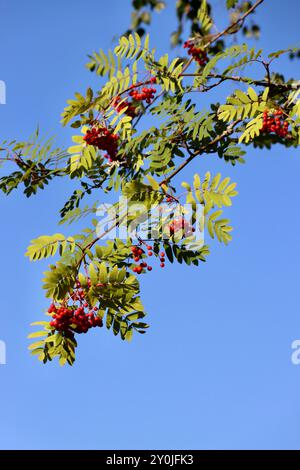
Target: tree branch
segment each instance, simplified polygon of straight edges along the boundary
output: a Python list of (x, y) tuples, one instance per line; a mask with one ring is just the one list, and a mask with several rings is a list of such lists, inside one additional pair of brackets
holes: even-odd
[[(230, 32), (229, 31), (240, 23), (243, 24), (246, 17), (252, 13), (264, 0), (259, 0), (251, 7), (241, 16), (233, 23), (226, 28), (222, 31), (211, 38), (203, 47), (205, 49), (207, 48), (221, 37), (226, 34)], [(191, 57), (184, 66), (180, 75), (181, 76), (183, 75), (185, 71), (186, 71), (193, 61), (193, 58)]]
[(192, 154), (190, 154), (188, 158), (179, 166), (178, 166), (176, 170), (168, 176), (162, 181), (160, 183), (160, 187), (161, 185), (169, 183), (171, 179), (181, 171), (197, 156), (202, 153), (209, 148), (214, 146), (214, 145), (220, 141), (225, 137), (228, 136), (234, 132), (234, 129), (236, 125), (242, 121), (242, 119), (238, 119), (228, 126), (226, 130), (220, 135), (215, 138), (215, 139), (199, 148), (197, 151)]
[[(219, 74), (209, 74), (207, 78), (213, 78), (220, 79), (220, 81), (213, 85), (208, 87), (208, 89), (212, 88), (218, 85), (227, 80), (239, 82), (246, 83), (250, 85), (252, 84), (257, 86), (278, 88), (280, 89), (291, 90), (299, 87), (294, 84), (283, 84), (271, 82), (264, 80), (253, 80), (248, 78), (237, 76), (230, 76)], [(190, 77), (201, 76), (201, 73), (194, 74), (190, 74), (186, 73), (188, 74), (183, 74), (184, 77)]]
[(221, 37), (226, 34), (230, 32), (230, 30), (241, 23), (241, 26), (244, 22), (245, 18), (253, 12), (264, 0), (259, 0), (251, 7), (241, 16), (233, 23), (215, 36), (204, 46), (206, 48)]

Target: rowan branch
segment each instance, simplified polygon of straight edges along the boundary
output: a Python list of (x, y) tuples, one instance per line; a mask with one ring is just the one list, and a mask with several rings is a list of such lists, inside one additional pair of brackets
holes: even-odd
[[(231, 76), (219, 74), (208, 74), (208, 78), (214, 79), (219, 79), (218, 82), (206, 88), (205, 91), (219, 85), (223, 82), (228, 80), (238, 82), (247, 83), (248, 85), (252, 85), (264, 87), (276, 88), (280, 90), (291, 90), (296, 89), (300, 86), (292, 83), (290, 84), (285, 84), (270, 82), (270, 83), (266, 80), (256, 80), (244, 77), (238, 76)], [(193, 77), (202, 76), (201, 73), (190, 74), (186, 73), (181, 76), (188, 77)]]
[(244, 21), (248, 15), (249, 15), (265, 0), (259, 0), (251, 7), (241, 16), (233, 23), (226, 28), (222, 31), (214, 36), (204, 47), (205, 48), (209, 47), (212, 43), (218, 40), (219, 38), (228, 33), (230, 34), (230, 30), (233, 29), (241, 23), (240, 27), (243, 25)]
[(202, 146), (195, 152), (191, 154), (189, 154), (189, 156), (182, 164), (177, 167), (177, 169), (168, 176), (162, 181), (158, 184), (161, 186), (170, 182), (170, 180), (186, 167), (195, 157), (201, 154), (211, 147), (212, 147), (217, 143), (223, 139), (225, 137), (231, 135), (234, 131), (235, 126), (239, 123), (242, 122), (242, 119), (238, 119), (229, 125), (225, 131), (214, 139), (208, 143)]
[[(249, 15), (265, 0), (259, 0), (235, 21), (222, 31), (214, 36), (212, 36), (208, 42), (203, 46), (203, 49), (207, 49), (207, 48), (221, 37), (226, 34), (230, 32), (230, 30), (241, 23), (241, 27), (243, 25), (244, 21), (248, 15)], [(183, 76), (184, 72), (186, 71), (193, 61), (193, 58), (191, 57), (184, 66), (180, 75), (181, 76)]]

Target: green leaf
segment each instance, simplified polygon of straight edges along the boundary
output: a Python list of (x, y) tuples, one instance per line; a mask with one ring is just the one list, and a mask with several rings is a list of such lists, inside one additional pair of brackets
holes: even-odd
[(36, 331), (38, 332), (31, 333), (26, 337), (29, 338), (34, 338), (39, 337), (46, 336), (48, 335), (48, 331)]
[(101, 283), (106, 283), (107, 281), (108, 276), (107, 275), (107, 271), (106, 264), (103, 262), (102, 262), (99, 267), (99, 279)]
[(147, 178), (153, 190), (159, 191), (160, 189), (159, 183), (150, 175), (147, 175)]
[(33, 343), (30, 345), (29, 345), (28, 349), (31, 350), (36, 349), (34, 348), (39, 348), (39, 347), (44, 345), (44, 341), (40, 341)]
[(252, 101), (258, 101), (258, 96), (253, 88), (249, 87), (247, 91), (249, 96), (250, 97)]
[(126, 341), (131, 342), (133, 335), (133, 331), (132, 329), (128, 329), (125, 335), (125, 337)]
[(261, 99), (263, 100), (261, 101), (267, 101), (269, 91), (269, 87), (266, 87), (264, 91)]
[(226, 0), (226, 5), (227, 9), (234, 8), (238, 2), (238, 0)]
[(59, 233), (51, 236), (42, 236), (38, 238), (31, 241), (31, 244), (28, 248), (26, 254), (29, 257), (30, 261), (34, 261), (49, 257), (55, 255), (59, 248), (61, 256), (66, 250), (73, 252), (75, 248), (75, 240), (71, 237), (66, 239), (64, 235)]
[(92, 285), (97, 285), (98, 281), (98, 274), (96, 270), (94, 265), (91, 263), (89, 266), (88, 271), (89, 269), (89, 275), (91, 282)]

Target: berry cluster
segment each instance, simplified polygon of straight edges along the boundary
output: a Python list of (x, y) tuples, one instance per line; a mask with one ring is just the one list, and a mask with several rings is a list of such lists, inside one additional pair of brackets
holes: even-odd
[[(136, 101), (141, 101), (145, 100), (149, 104), (150, 104), (156, 92), (157, 91), (153, 88), (142, 87), (141, 92), (135, 89), (141, 87), (142, 83), (130, 86), (130, 91), (129, 95)], [(116, 110), (119, 114), (125, 107), (126, 109), (125, 114), (133, 118), (137, 116), (138, 112), (137, 111), (137, 106), (125, 99), (122, 100), (120, 96), (118, 96), (113, 99), (112, 105)], [(156, 77), (151, 77), (148, 81), (144, 82), (144, 85), (156, 83), (157, 81)]]
[[(145, 250), (142, 249), (140, 244), (139, 246), (133, 246), (131, 247), (132, 255), (134, 260), (137, 265), (133, 268), (133, 272), (140, 274), (146, 269), (149, 271), (152, 271), (152, 266), (148, 265), (145, 261), (141, 261), (141, 259), (145, 253)], [(165, 254), (166, 253), (162, 252), (159, 255), (160, 263), (161, 261), (160, 267), (163, 268), (165, 267)], [(147, 254), (149, 257), (153, 256), (153, 247), (150, 245), (146, 245), (147, 250)]]
[(180, 217), (176, 219), (175, 219), (169, 224), (168, 229), (169, 227), (170, 236), (172, 236), (176, 233), (182, 230), (185, 237), (191, 236), (194, 231), (195, 233), (195, 229), (184, 217)]
[(157, 82), (157, 81), (156, 77), (152, 77), (148, 80), (149, 81), (145, 83), (149, 83), (156, 84)]
[(129, 93), (129, 94), (133, 99), (137, 101), (141, 101), (145, 100), (147, 104), (151, 104), (152, 101), (156, 92), (156, 89), (152, 87), (143, 87), (140, 91), (135, 89), (131, 90)]
[(113, 105), (117, 112), (119, 113), (125, 108), (127, 108), (125, 112), (125, 114), (133, 118), (136, 117), (137, 113), (136, 112), (136, 107), (126, 100), (123, 100), (123, 102), (119, 96), (117, 96), (113, 101), (112, 105)]
[(116, 159), (118, 151), (118, 143), (119, 137), (108, 129), (104, 127), (96, 127), (94, 126), (86, 132), (83, 138), (85, 142), (89, 145), (93, 145), (99, 149), (108, 152), (105, 156), (111, 162)]
[(192, 58), (201, 66), (203, 66), (209, 61), (206, 51), (202, 49), (195, 46), (192, 41), (188, 40), (184, 43), (184, 48), (188, 49), (188, 54), (192, 56)]
[(87, 309), (90, 306), (86, 303), (76, 308), (68, 306), (64, 306), (56, 307), (53, 303), (48, 310), (48, 313), (52, 314), (53, 321), (50, 322), (50, 326), (54, 328), (60, 332), (67, 332), (86, 333), (90, 328), (100, 326), (98, 327), (103, 327), (102, 319), (94, 312), (99, 309), (95, 306), (88, 314)]
[(271, 112), (267, 110), (265, 110), (263, 114), (263, 124), (261, 130), (262, 133), (270, 133), (274, 132), (276, 134), (281, 137), (285, 137), (288, 133), (288, 126), (289, 126), (288, 122), (284, 119), (283, 112), (282, 110), (277, 110), (273, 112)]
[[(52, 303), (47, 312), (52, 315), (53, 320), (50, 322), (50, 326), (54, 328), (58, 331), (63, 332), (66, 334), (85, 333), (92, 327), (103, 327), (102, 319), (97, 315), (98, 307), (90, 307), (89, 303), (86, 301), (84, 289), (82, 287), (79, 281), (77, 280), (76, 285), (73, 290), (68, 299), (63, 302), (59, 307)], [(91, 282), (89, 278), (87, 278), (87, 287), (91, 287)], [(68, 305), (70, 301), (71, 305)]]

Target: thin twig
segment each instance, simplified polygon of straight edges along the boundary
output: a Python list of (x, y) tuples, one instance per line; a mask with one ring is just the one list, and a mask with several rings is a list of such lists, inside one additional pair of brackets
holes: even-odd
[(192, 154), (190, 154), (188, 158), (172, 173), (166, 178), (162, 181), (160, 182), (160, 186), (169, 183), (171, 179), (175, 176), (183, 169), (197, 156), (202, 153), (210, 147), (214, 146), (217, 143), (225, 137), (228, 136), (234, 132), (234, 127), (243, 120), (239, 119), (238, 119), (228, 126), (226, 130), (220, 135), (215, 138), (215, 139), (199, 148), (197, 151)]
[[(269, 82), (265, 80), (253, 80), (248, 78), (237, 76), (230, 76), (218, 74), (209, 74), (207, 78), (216, 78), (221, 79), (217, 83), (207, 87), (205, 90), (213, 88), (223, 82), (228, 80), (238, 82), (246, 83), (250, 85), (252, 84), (258, 86), (274, 88), (283, 89), (288, 90), (297, 89), (297, 85), (296, 87), (295, 84), (283, 84), (279, 83)], [(200, 76), (203, 74), (199, 73), (194, 74), (184, 74), (185, 77), (193, 77)]]
[(241, 16), (233, 23), (226, 28), (211, 39), (204, 47), (205, 48), (209, 47), (212, 43), (216, 41), (221, 37), (226, 34), (230, 32), (230, 30), (234, 28), (236, 26), (241, 23), (241, 26), (244, 22), (245, 18), (253, 12), (264, 0), (259, 0), (251, 7)]
[[(221, 37), (226, 34), (229, 33), (231, 29), (232, 29), (240, 23), (243, 24), (246, 17), (252, 13), (264, 0), (259, 0), (251, 7), (233, 23), (229, 25), (229, 26), (219, 33), (214, 36), (212, 36), (210, 40), (203, 46), (203, 49), (207, 49), (207, 48)], [(193, 60), (192, 56), (186, 63), (183, 68), (181, 73), (180, 76), (184, 76), (185, 71), (186, 71), (193, 61)]]

